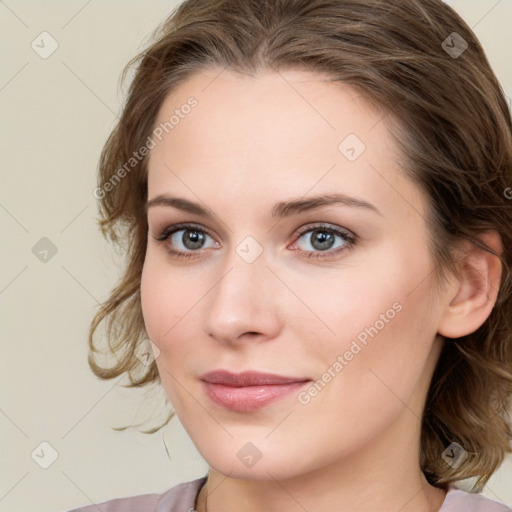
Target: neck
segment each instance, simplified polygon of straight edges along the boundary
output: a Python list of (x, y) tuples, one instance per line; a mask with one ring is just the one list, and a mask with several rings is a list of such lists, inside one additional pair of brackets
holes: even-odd
[[(398, 510), (402, 512), (437, 512), (445, 499), (446, 491), (430, 485), (421, 471), (418, 457), (413, 456), (419, 452), (419, 421), (415, 433), (415, 439), (410, 439), (411, 423), (410, 411), (404, 410), (405, 420), (394, 425), (379, 441), (328, 465), (306, 474), (276, 478), (272, 477), (273, 469), (269, 466), (268, 470), (260, 468), (263, 478), (253, 479), (244, 476), (239, 478), (227, 476), (211, 468), (208, 479), (199, 496), (197, 506), (198, 512), (233, 512), (241, 510), (245, 512), (301, 512), (305, 510), (351, 512)], [(404, 435), (401, 442), (397, 443), (400, 434)]]
[[(333, 487), (322, 486), (313, 490), (311, 486), (298, 490), (290, 481), (258, 481), (258, 485), (249, 485), (255, 482), (238, 481), (238, 486), (230, 485), (224, 475), (211, 471), (208, 479), (199, 494), (196, 508), (197, 512), (233, 512), (241, 510), (245, 512), (276, 512), (284, 509), (288, 512), (304, 512), (304, 510), (354, 512), (389, 510), (400, 510), (400, 512), (438, 512), (446, 496), (446, 491), (429, 485), (423, 474), (415, 479), (415, 484), (404, 483), (396, 495), (392, 495), (391, 489), (385, 489), (380, 484), (358, 491), (346, 485), (337, 485), (333, 493)], [(213, 494), (213, 490), (218, 490), (223, 481), (227, 484), (222, 493)]]

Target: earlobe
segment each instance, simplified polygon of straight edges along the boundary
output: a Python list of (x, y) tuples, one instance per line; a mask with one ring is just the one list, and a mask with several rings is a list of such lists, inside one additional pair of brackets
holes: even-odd
[[(464, 255), (460, 264), (460, 273), (455, 278), (455, 286), (449, 287), (448, 291), (452, 295), (447, 297), (448, 302), (438, 328), (438, 333), (448, 338), (456, 338), (467, 335), (475, 331), (483, 324), (490, 314), (496, 302), (501, 280), (502, 266), (500, 259), (496, 256), (472, 243), (467, 243)], [(495, 230), (479, 234), (479, 239), (501, 256), (503, 249), (500, 235)]]

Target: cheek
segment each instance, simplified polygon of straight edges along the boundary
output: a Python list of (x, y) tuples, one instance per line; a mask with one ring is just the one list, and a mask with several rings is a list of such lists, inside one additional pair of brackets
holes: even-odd
[[(425, 302), (404, 295), (398, 296), (398, 300), (390, 304), (388, 296), (384, 295), (374, 301), (372, 308), (367, 307), (363, 315), (352, 309), (352, 318), (357, 318), (356, 322), (352, 321), (346, 336), (341, 336), (335, 345), (326, 350), (329, 355), (327, 368), (339, 371), (325, 397), (328, 403), (336, 403), (340, 406), (334, 414), (341, 417), (364, 418), (368, 423), (368, 428), (372, 424), (380, 424), (390, 420), (407, 404), (410, 410), (421, 417), (421, 405), (417, 392), (426, 380), (428, 363), (435, 335), (435, 331), (429, 323), (429, 311)], [(347, 309), (347, 320), (351, 312)]]
[[(320, 361), (316, 368), (316, 377), (327, 380), (336, 375), (326, 387), (336, 391), (337, 396), (345, 396), (354, 408), (366, 401), (380, 408), (379, 397), (391, 397), (394, 391), (399, 396), (408, 396), (417, 384), (425, 368), (436, 333), (436, 316), (430, 296), (431, 290), (429, 280), (417, 276), (429, 276), (429, 259), (418, 254), (414, 260), (411, 254), (395, 250), (389, 253), (394, 256), (387, 260), (383, 257), (372, 263), (364, 266), (365, 272), (346, 272), (343, 278), (333, 278), (329, 287), (309, 291), (301, 297), (321, 319), (322, 323), (315, 319), (316, 335), (311, 328), (311, 318), (295, 315), (300, 322), (295, 328), (298, 337), (301, 332), (305, 351), (304, 360)], [(315, 343), (306, 343), (309, 338)]]
[(141, 278), (141, 306), (147, 332), (151, 340), (157, 344), (161, 351), (165, 350), (168, 341), (172, 340), (172, 335), (186, 324), (185, 317), (199, 292), (197, 286), (193, 287), (187, 286), (179, 271), (171, 272), (168, 266), (157, 257), (149, 249), (145, 260)]
[[(166, 259), (148, 250), (141, 277), (141, 304), (146, 330), (150, 339), (158, 348), (160, 352), (156, 362), (163, 386), (170, 400), (177, 410), (182, 410), (183, 402), (187, 397), (182, 395), (175, 379), (182, 383), (187, 379), (194, 380), (195, 376), (198, 354), (203, 349), (196, 343), (200, 338), (200, 323), (201, 301), (207, 290), (207, 286), (201, 286), (206, 276), (199, 274), (196, 270), (192, 275), (180, 268), (172, 269)], [(195, 286), (189, 286), (192, 281)]]
[(156, 343), (161, 348), (157, 340), (160, 340), (163, 326), (161, 324), (162, 319), (161, 310), (166, 307), (162, 302), (162, 288), (160, 280), (154, 264), (152, 264), (152, 258), (148, 251), (144, 264), (141, 279), (140, 294), (141, 292), (141, 307), (146, 329), (151, 340)]
[(366, 302), (361, 298), (355, 303), (338, 299), (339, 312), (337, 316), (333, 313), (326, 319), (338, 334), (329, 338), (318, 335), (309, 341), (304, 339), (302, 360), (313, 362), (315, 382), (298, 397), (299, 405), (296, 412), (296, 421), (310, 427), (305, 430), (323, 429), (328, 437), (334, 436), (340, 440), (338, 450), (349, 452), (357, 446), (362, 446), (383, 431), (400, 416), (415, 421), (414, 416), (421, 418), (421, 396), (420, 389), (432, 344), (427, 303), (414, 294), (407, 296), (409, 290), (400, 292), (400, 286), (387, 287), (383, 283), (380, 290), (373, 289), (370, 301)]
[(187, 287), (181, 286), (179, 281), (161, 266), (148, 250), (142, 273), (140, 290), (141, 296), (141, 306), (146, 329), (150, 339), (158, 348), (160, 352), (156, 360), (157, 367), (163, 387), (174, 408), (181, 409), (181, 396), (173, 378), (176, 372), (173, 363), (177, 363), (179, 369), (186, 370), (186, 362), (189, 358), (185, 351), (188, 345), (181, 343), (173, 343), (173, 340), (182, 335), (180, 331), (186, 324), (185, 320), (187, 299)]

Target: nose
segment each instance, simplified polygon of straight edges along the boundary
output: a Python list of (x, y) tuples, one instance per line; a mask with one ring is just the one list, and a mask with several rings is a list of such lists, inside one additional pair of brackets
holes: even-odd
[(233, 253), (225, 265), (224, 270), (217, 279), (210, 292), (205, 299), (206, 312), (203, 317), (203, 327), (207, 335), (224, 344), (233, 345), (242, 343), (246, 340), (261, 341), (269, 340), (277, 337), (281, 329), (284, 313), (282, 309), (284, 302), (282, 295), (284, 291), (282, 285), (269, 268), (263, 254), (253, 263), (246, 263), (233, 249)]

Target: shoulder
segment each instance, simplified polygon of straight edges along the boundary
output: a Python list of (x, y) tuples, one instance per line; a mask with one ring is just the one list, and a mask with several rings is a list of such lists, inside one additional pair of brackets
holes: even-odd
[(468, 493), (451, 485), (442, 506), (438, 512), (511, 512), (512, 509), (503, 504), (488, 498), (480, 494)]
[(139, 512), (143, 510), (146, 512), (192, 512), (196, 498), (202, 486), (206, 481), (207, 477), (205, 476), (189, 482), (180, 483), (161, 494), (147, 494), (118, 498), (106, 501), (101, 503), (89, 505), (71, 510), (68, 512), (97, 512), (99, 509), (103, 512)]

